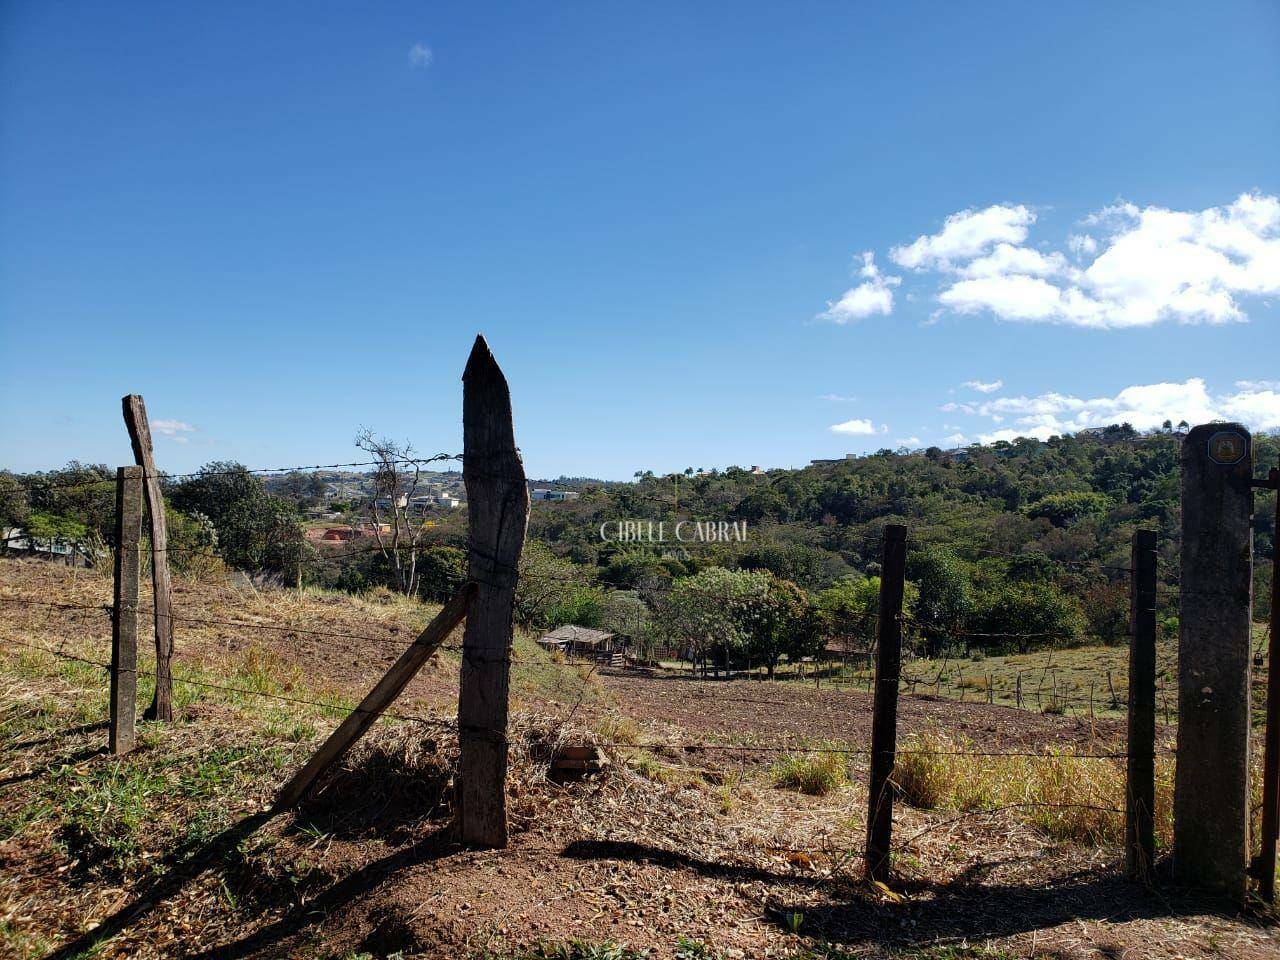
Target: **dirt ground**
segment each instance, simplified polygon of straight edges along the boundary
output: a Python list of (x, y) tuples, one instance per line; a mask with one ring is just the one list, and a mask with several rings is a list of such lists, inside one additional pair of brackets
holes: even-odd
[[(896, 880), (882, 889), (862, 882), (860, 857), (866, 811), (865, 762), (851, 758), (849, 784), (820, 797), (775, 787), (769, 773), (780, 753), (714, 749), (757, 745), (869, 742), (869, 698), (861, 691), (608, 670), (592, 674), (518, 650), (510, 801), (512, 844), (503, 851), (462, 850), (449, 836), (449, 775), (456, 748), (450, 731), (408, 720), (383, 723), (301, 809), (272, 817), (265, 812), (275, 791), (337, 721), (333, 710), (206, 688), (187, 690), (175, 725), (144, 725), (141, 749), (119, 762), (104, 756), (105, 675), (97, 668), (31, 651), (31, 644), (96, 659), (105, 653), (110, 624), (98, 612), (0, 605), (0, 956), (203, 957), (626, 957), (600, 946), (612, 942), (655, 957), (1130, 957), (1280, 957), (1280, 938), (1266, 918), (1196, 898), (1163, 880), (1150, 890), (1120, 877), (1118, 848), (1053, 840), (1011, 810), (962, 813), (899, 806), (895, 815)], [(190, 675), (300, 700), (357, 699), (431, 611), (399, 601), (180, 584), (178, 614), (227, 624), (189, 624), (177, 634)], [(943, 729), (993, 750), (1123, 747), (1123, 723), (1047, 716), (981, 704), (906, 698), (900, 712), (902, 734)], [(0, 561), (0, 597), (33, 597), (89, 604), (107, 599), (109, 580), (38, 563)], [(559, 785), (548, 779), (544, 755), (561, 739), (600, 742), (610, 763), (596, 776)], [(456, 660), (446, 652), (412, 689), (408, 711), (446, 717), (456, 690)]]

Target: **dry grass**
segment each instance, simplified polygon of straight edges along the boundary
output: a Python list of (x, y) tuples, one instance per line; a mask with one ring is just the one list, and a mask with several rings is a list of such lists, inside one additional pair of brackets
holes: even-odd
[(1119, 761), (1078, 756), (1074, 748), (1049, 749), (1040, 756), (971, 756), (964, 753), (981, 749), (963, 737), (935, 733), (909, 738), (901, 749), (894, 777), (906, 803), (924, 809), (942, 808), (968, 812), (989, 811), (1005, 807), (1019, 812), (1022, 818), (1051, 839), (1091, 844), (1113, 844), (1123, 840), (1124, 771)]
[(836, 753), (822, 753), (786, 757), (777, 762), (772, 768), (770, 776), (775, 786), (815, 796), (823, 796), (836, 791), (847, 784), (849, 779), (846, 760), (843, 755)]

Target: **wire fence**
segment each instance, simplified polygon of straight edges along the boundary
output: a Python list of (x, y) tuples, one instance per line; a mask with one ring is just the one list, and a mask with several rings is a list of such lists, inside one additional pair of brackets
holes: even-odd
[[(749, 725), (715, 737), (684, 733), (662, 736), (645, 745), (596, 732), (590, 737), (594, 745), (624, 759), (640, 749), (650, 750), (663, 764), (663, 757), (717, 758), (716, 763), (759, 762), (779, 763), (795, 757), (831, 757), (847, 763), (871, 761), (873, 749), (836, 737), (823, 738), (810, 734), (763, 734)], [(966, 758), (978, 763), (1020, 762), (1030, 764), (1099, 763), (1121, 766), (1131, 756), (1126, 749), (1072, 744), (1046, 748), (916, 745), (907, 744), (896, 750), (896, 757)], [(1027, 799), (954, 813), (894, 841), (893, 850), (908, 854), (930, 834), (954, 829), (964, 823), (1033, 811), (1042, 816), (1065, 816), (1087, 813), (1120, 819), (1125, 811), (1114, 803), (1086, 800)], [(375, 646), (402, 651), (413, 639), (404, 627), (389, 624), (384, 634), (329, 629), (263, 620), (172, 614), (175, 624), (221, 628), (252, 634), (262, 631), (283, 636)], [(865, 844), (848, 836), (807, 837), (803, 845), (769, 839), (733, 853), (730, 846), (720, 855), (782, 855), (810, 865), (817, 858), (828, 863), (824, 877), (834, 876), (862, 863), (868, 852)], [(361, 706), (338, 698), (319, 698), (191, 676), (176, 670), (172, 682), (223, 695), (316, 710), (326, 715), (343, 716), (361, 712)], [(0, 604), (24, 604), (51, 610), (114, 616), (114, 609), (110, 603), (79, 603), (18, 596), (0, 596)], [(524, 671), (570, 672), (585, 680), (609, 667), (592, 662), (584, 678), (582, 665), (548, 660), (532, 660), (510, 654), (502, 659)], [(24, 648), (102, 671), (105, 683), (112, 664), (81, 654), (21, 640), (8, 641)], [(458, 732), (457, 719), (387, 709), (380, 716), (441, 732)], [(795, 702), (789, 697), (746, 697), (716, 694), (708, 698), (714, 703), (739, 703), (767, 712)], [(904, 696), (915, 697), (918, 686), (940, 683), (944, 667), (931, 677), (905, 673), (897, 680)], [(929, 877), (907, 859), (898, 858), (894, 868), (904, 876), (925, 881)], [(581, 703), (581, 693), (577, 702), (559, 712), (559, 722), (570, 724)], [(603, 713), (616, 720), (624, 715), (612, 704)], [(155, 679), (154, 671), (135, 668), (136, 676)], [(468, 656), (459, 644), (446, 645), (442, 649)], [(903, 627), (920, 627), (904, 616)], [(874, 681), (867, 677), (867, 690), (870, 694)], [(874, 629), (875, 616), (865, 623)]]
[[(715, 736), (673, 732), (645, 745), (661, 755), (754, 758), (776, 762), (790, 757), (835, 757), (847, 762), (872, 760), (877, 752), (834, 730), (830, 737), (793, 733), (764, 733), (749, 720)], [(988, 748), (980, 744), (947, 746), (907, 744), (893, 753), (897, 758), (928, 757), (972, 758), (977, 763), (1011, 761), (1050, 764), (1079, 761), (1121, 765), (1133, 756), (1090, 731), (1087, 741), (1040, 748), (1018, 747)], [(358, 632), (257, 619), (195, 615), (195, 611), (158, 612), (157, 617), (192, 628), (205, 627), (318, 641), (331, 641), (403, 651), (414, 639), (404, 627), (389, 624), (383, 633)], [(1045, 664), (1037, 685), (1023, 693), (1020, 674), (1015, 694), (1000, 696), (989, 676), (982, 691), (989, 705), (1016, 699), (1017, 708), (1034, 699), (1043, 712), (1060, 712), (1072, 706), (1123, 713), (1128, 691), (1111, 685), (1104, 696), (1074, 694), (1060, 688), (1052, 666)], [(954, 643), (1003, 642), (1046, 645), (1078, 642), (1079, 634), (1053, 630), (1000, 631), (947, 628), (904, 614), (896, 625), (918, 641), (928, 632)], [(339, 698), (310, 697), (174, 672), (173, 683), (242, 698), (255, 698), (340, 716), (369, 711)], [(469, 579), (493, 586), (508, 586), (511, 580), (542, 587), (601, 585), (575, 573), (513, 569), (473, 550)], [(1089, 572), (1112, 584), (1135, 572), (1130, 566), (1104, 560), (1054, 557), (1039, 551), (1004, 551), (968, 548), (974, 556), (1057, 567), (1079, 578)], [(1118, 816), (1126, 811), (1106, 802), (1023, 800), (960, 813), (894, 843), (902, 851), (929, 832), (946, 829), (969, 818), (996, 816), (1017, 810), (1082, 810)], [(955, 672), (961, 701), (966, 697), (962, 665), (944, 660), (931, 675), (905, 669), (892, 681), (901, 697), (936, 700)], [(550, 658), (534, 659), (508, 652), (504, 657), (484, 656), (483, 663), (509, 663), (529, 672), (571, 673), (582, 679), (613, 672), (606, 663), (575, 664)], [(166, 482), (240, 473), (263, 475), (386, 466), (381, 460), (304, 466), (154, 475)], [(380, 543), (316, 553), (317, 562), (335, 562), (359, 556), (415, 553), (424, 543), (396, 544)], [(680, 589), (728, 603), (742, 598), (670, 582), (639, 583), (637, 591), (606, 587), (606, 593), (660, 598)], [(74, 603), (1, 595), (0, 602), (115, 616), (112, 604)], [(794, 703), (793, 697), (741, 697), (734, 691), (707, 697), (713, 703), (749, 705), (761, 716)], [(11, 638), (9, 643), (110, 674), (113, 665), (78, 653)], [(457, 733), (457, 719), (383, 710), (379, 716)], [(871, 676), (823, 676), (814, 681), (840, 687), (864, 685), (868, 696), (885, 680)], [(596, 732), (591, 742), (622, 757), (642, 747), (635, 741)], [(170, 545), (164, 552), (175, 557), (223, 559), (212, 545)], [(880, 535), (871, 534), (844, 547), (869, 555), (881, 547)], [(866, 848), (842, 843), (827, 853), (848, 860), (863, 858)], [(455, 454), (397, 461), (418, 469), (438, 461), (463, 459)], [(71, 489), (116, 483), (114, 476), (48, 486)], [(879, 619), (869, 611), (856, 630), (862, 636), (876, 637)], [(813, 855), (814, 845), (799, 848), (769, 843), (766, 850)], [(615, 721), (631, 715), (610, 702), (601, 711)], [(479, 655), (448, 643), (441, 648), (475, 662)], [(582, 703), (582, 695), (558, 716), (567, 725)], [(1162, 596), (1178, 596), (1178, 586), (1160, 587)], [(135, 676), (156, 679), (156, 672), (133, 668)], [(869, 664), (877, 649), (873, 640), (863, 653)], [(913, 546), (936, 545), (936, 541), (908, 539)], [(692, 546), (683, 543), (660, 545), (663, 549)], [(490, 731), (505, 738), (507, 731)]]

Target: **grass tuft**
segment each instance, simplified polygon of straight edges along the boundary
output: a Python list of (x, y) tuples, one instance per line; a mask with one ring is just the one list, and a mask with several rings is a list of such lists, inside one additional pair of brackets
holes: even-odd
[(848, 772), (845, 758), (837, 752), (786, 757), (775, 764), (771, 772), (771, 778), (774, 785), (781, 788), (790, 789), (809, 795), (822, 796), (838, 790), (848, 782)]

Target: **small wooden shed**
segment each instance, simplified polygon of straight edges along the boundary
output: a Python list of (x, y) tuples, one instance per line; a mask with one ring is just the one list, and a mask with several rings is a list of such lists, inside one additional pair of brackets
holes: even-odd
[(594, 659), (610, 659), (615, 651), (616, 637), (613, 633), (575, 625), (564, 625), (546, 634), (537, 641), (545, 649), (559, 651), (570, 657), (577, 656)]

